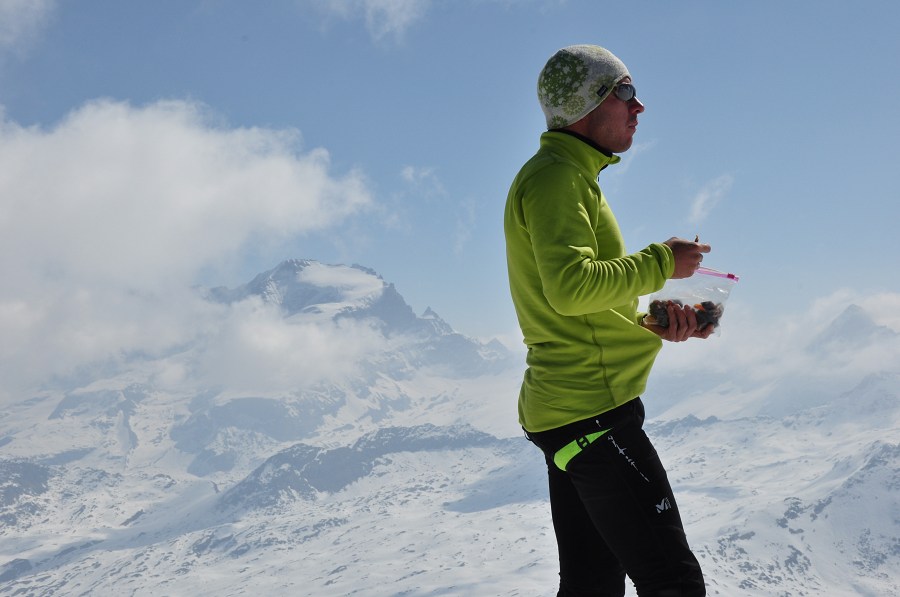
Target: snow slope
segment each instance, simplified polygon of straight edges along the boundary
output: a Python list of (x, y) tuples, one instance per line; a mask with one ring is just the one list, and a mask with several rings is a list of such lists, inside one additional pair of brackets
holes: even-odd
[[(203, 339), (157, 358), (138, 357), (83, 382), (38, 388), (0, 413), (0, 595), (301, 595), (426, 596), (555, 595), (555, 549), (540, 453), (523, 438), (515, 423), (515, 401), (522, 369), (521, 358), (499, 345), (462, 337), (430, 310), (417, 317), (394, 288), (368, 269), (292, 259), (237, 289), (210, 289), (206, 298), (225, 309), (276, 308), (280, 322), (269, 333), (312, 332), (325, 322), (380, 347), (334, 377), (310, 376), (310, 383), (276, 384), (271, 374), (255, 388), (236, 376), (233, 384), (190, 373), (220, 354)], [(851, 367), (850, 350), (898, 354), (898, 334), (875, 323), (859, 307), (851, 306), (790, 358), (804, 365), (802, 380), (780, 368), (765, 376), (759, 368), (707, 369), (698, 377), (685, 362), (662, 363), (645, 400), (651, 417), (646, 427), (668, 468), (692, 544), (704, 567), (710, 595), (737, 596), (900, 595), (900, 372), (895, 366)], [(159, 374), (174, 369), (188, 372), (175, 378)]]

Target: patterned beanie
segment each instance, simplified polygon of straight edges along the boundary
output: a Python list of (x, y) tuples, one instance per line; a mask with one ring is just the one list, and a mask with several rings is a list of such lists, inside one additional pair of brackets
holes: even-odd
[(573, 45), (559, 50), (549, 60), (539, 75), (537, 88), (539, 100), (546, 119), (548, 129), (562, 128), (580, 120), (598, 106), (621, 80), (630, 75), (624, 64), (614, 55), (604, 48), (593, 45)]

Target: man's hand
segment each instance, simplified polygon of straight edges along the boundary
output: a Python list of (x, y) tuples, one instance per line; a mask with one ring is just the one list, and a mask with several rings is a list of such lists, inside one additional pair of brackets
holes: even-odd
[(683, 239), (673, 237), (663, 243), (670, 247), (674, 255), (675, 267), (672, 279), (686, 278), (692, 276), (699, 267), (703, 259), (703, 254), (711, 251), (710, 245), (698, 242), (693, 242)]
[(708, 323), (701, 329), (697, 329), (698, 325), (695, 310), (689, 306), (681, 306), (670, 302), (667, 307), (669, 325), (665, 328), (657, 325), (647, 324), (641, 324), (646, 328), (660, 336), (664, 340), (675, 342), (681, 342), (691, 338), (706, 339), (714, 332), (714, 325)]

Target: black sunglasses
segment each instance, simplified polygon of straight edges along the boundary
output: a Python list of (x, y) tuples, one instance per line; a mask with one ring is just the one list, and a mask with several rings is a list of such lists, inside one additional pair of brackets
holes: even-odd
[(633, 84), (627, 83), (619, 83), (613, 90), (613, 92), (617, 98), (625, 102), (632, 100), (636, 97), (636, 90)]
[[(636, 90), (633, 84), (627, 83), (620, 83), (615, 86), (612, 92), (617, 98), (624, 102), (628, 102), (636, 97)], [(598, 91), (598, 95), (603, 95), (606, 90), (605, 86)]]

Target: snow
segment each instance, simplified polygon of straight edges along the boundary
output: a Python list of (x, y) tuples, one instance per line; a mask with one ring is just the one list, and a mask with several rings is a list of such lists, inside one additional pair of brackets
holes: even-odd
[[(189, 346), (179, 355), (134, 360), (82, 382), (34, 389), (0, 414), (0, 595), (202, 595), (429, 596), (554, 595), (557, 581), (555, 542), (549, 516), (542, 457), (516, 426), (515, 404), (522, 373), (521, 357), (457, 334), (431, 310), (417, 318), (392, 288), (368, 269), (293, 260), (240, 289), (213, 291), (212, 299), (230, 303), (254, 297), (280, 305), (286, 326), (304, 309), (332, 303), (334, 316), (376, 320), (386, 348), (340, 378), (300, 387), (266, 384), (257, 392), (199, 380), (190, 368), (202, 346)], [(663, 360), (644, 399), (649, 416), (646, 429), (666, 465), (691, 544), (703, 566), (710, 596), (900, 595), (900, 376), (895, 361), (877, 359), (837, 368), (854, 349), (898, 355), (898, 335), (855, 306), (793, 341), (790, 361), (804, 364), (802, 379), (792, 379), (778, 362), (749, 367), (767, 355), (741, 355), (740, 368), (696, 358), (701, 348)], [(724, 322), (717, 355), (728, 354), (743, 333), (738, 316)], [(159, 378), (177, 360), (183, 373)], [(728, 317), (741, 311), (733, 302)]]

